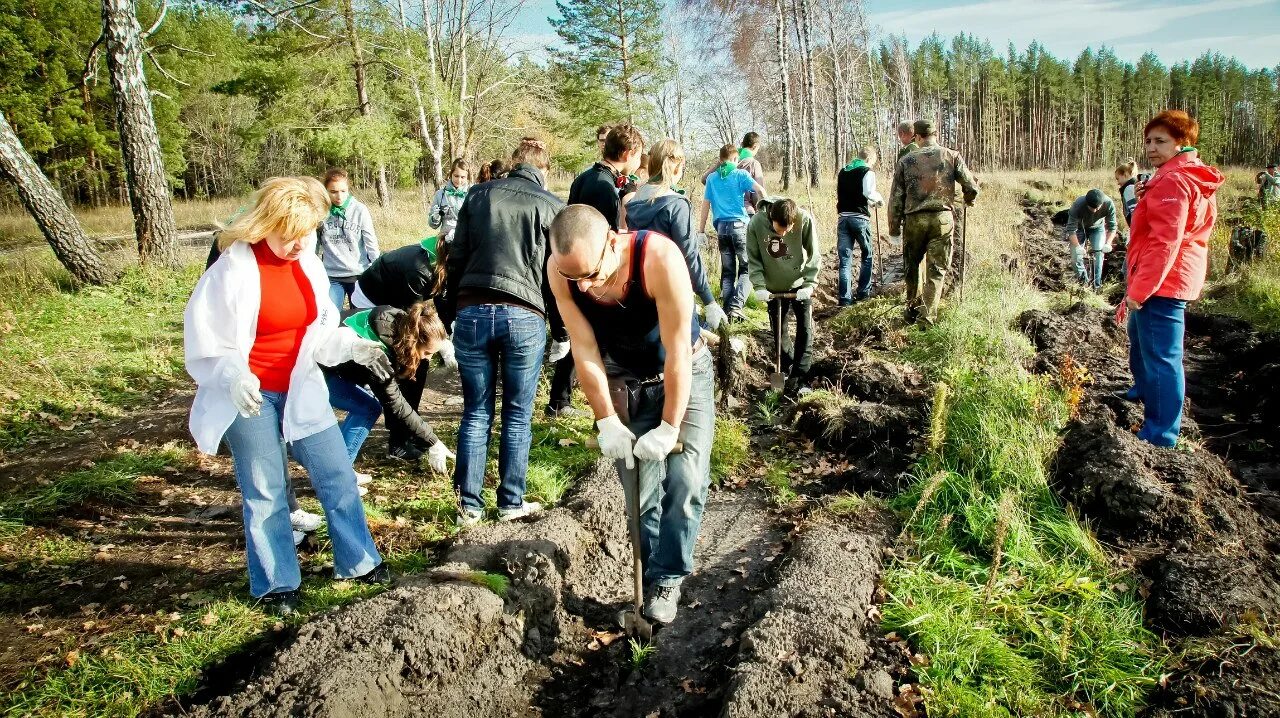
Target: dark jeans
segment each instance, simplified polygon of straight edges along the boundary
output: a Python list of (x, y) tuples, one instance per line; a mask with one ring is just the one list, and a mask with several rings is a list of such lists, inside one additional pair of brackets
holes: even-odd
[[(837, 243), (839, 266), (837, 296), (840, 306), (848, 306), (856, 300), (866, 299), (869, 295), (873, 264), (872, 239), (868, 218), (857, 215), (848, 215), (839, 218), (837, 229)], [(853, 288), (852, 275), (853, 258), (855, 246), (861, 251), (861, 258), (856, 293)]]
[[(407, 378), (396, 378), (401, 393), (405, 399), (414, 410), (418, 409), (425, 386), (425, 382), (430, 369), (430, 362), (425, 360), (420, 363), (417, 371), (414, 376)], [(416, 437), (404, 422), (388, 412), (384, 419), (385, 425), (388, 432), (388, 451), (410, 446)]]
[(347, 281), (342, 280), (330, 279), (330, 285), (329, 294), (331, 299), (335, 304), (338, 310), (342, 311), (344, 307), (344, 302), (348, 301), (352, 294), (356, 283), (355, 279)]
[[(774, 337), (778, 337), (779, 327), (781, 321), (781, 372), (800, 379), (807, 379), (812, 363), (812, 341), (813, 329), (812, 302), (786, 298), (772, 299), (768, 304), (771, 331)], [(787, 318), (789, 313), (795, 315), (796, 327), (794, 343), (790, 337), (790, 327)], [(771, 362), (777, 354), (770, 354)], [(776, 353), (777, 346), (770, 348)]]
[(455, 319), (453, 338), (464, 397), (464, 408), (459, 430), (454, 486), (465, 509), (484, 509), (482, 493), (493, 425), (497, 382), (500, 375), (503, 387), (497, 504), (500, 509), (517, 508), (523, 505), (531, 437), (531, 422), (538, 381), (546, 347), (546, 322), (542, 316), (530, 310), (510, 305), (476, 305), (462, 308)]
[(558, 411), (572, 404), (572, 390), (576, 374), (574, 359), (571, 353), (555, 363), (550, 386), (550, 392), (548, 406), (554, 411)]
[(1130, 343), (1130, 367), (1134, 377), (1134, 394), (1144, 402), (1144, 423), (1137, 437), (1158, 446), (1175, 447), (1180, 431), (1185, 391), (1183, 352), (1185, 328), (1185, 301), (1152, 296), (1140, 309), (1129, 313), (1128, 328)]
[(726, 314), (741, 310), (745, 305), (747, 296), (751, 289), (746, 242), (746, 222), (742, 220), (722, 220), (715, 223), (718, 239), (721, 262), (721, 303)]

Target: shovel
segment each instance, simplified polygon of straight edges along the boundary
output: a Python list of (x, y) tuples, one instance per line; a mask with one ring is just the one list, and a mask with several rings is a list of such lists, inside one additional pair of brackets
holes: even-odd
[[(771, 390), (782, 392), (785, 386), (785, 376), (781, 370), (781, 341), (783, 315), (781, 302), (777, 302), (777, 309), (778, 316), (775, 325), (775, 371), (771, 373), (769, 378)], [(796, 293), (774, 293), (770, 295), (770, 300), (787, 299), (795, 299)]]

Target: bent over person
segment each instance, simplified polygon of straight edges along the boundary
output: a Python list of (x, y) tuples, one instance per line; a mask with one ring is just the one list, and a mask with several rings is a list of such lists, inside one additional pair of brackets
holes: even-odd
[[(668, 237), (652, 232), (619, 233), (611, 230), (602, 214), (587, 205), (570, 205), (552, 223), (551, 288), (571, 339), (581, 386), (595, 416), (601, 452), (614, 460), (628, 495), (629, 510), (639, 510), (645, 590), (644, 614), (655, 622), (670, 623), (676, 616), (681, 583), (693, 571), (693, 555), (710, 480), (710, 454), (715, 425), (712, 356), (701, 339), (688, 270), (683, 253)], [(684, 442), (681, 452), (673, 453), (678, 442)]]
[(921, 119), (913, 126), (921, 147), (903, 157), (896, 166), (888, 211), (891, 240), (902, 240), (907, 296), (907, 321), (912, 322), (921, 319), (930, 324), (936, 322), (940, 300), (953, 252), (955, 184), (961, 184), (965, 204), (972, 205), (978, 194), (978, 188), (963, 159), (956, 151), (937, 145), (933, 122)]

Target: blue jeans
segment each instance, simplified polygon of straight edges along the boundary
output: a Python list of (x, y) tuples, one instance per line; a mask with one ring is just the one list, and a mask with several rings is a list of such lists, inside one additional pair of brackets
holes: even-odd
[(340, 424), (339, 428), (350, 460), (353, 464), (364, 442), (367, 438), (381, 413), (383, 407), (371, 391), (346, 379), (331, 371), (325, 370), (326, 384), (329, 390), (330, 404), (333, 408), (347, 412), (347, 416)]
[(339, 311), (343, 311), (345, 301), (352, 295), (357, 280), (343, 281), (331, 279), (330, 282), (329, 295), (332, 300)]
[(745, 305), (747, 297), (751, 289), (746, 242), (746, 222), (742, 220), (717, 220), (715, 225), (718, 236), (719, 249), (721, 261), (721, 302), (726, 313), (741, 310)]
[[(857, 215), (848, 215), (839, 218), (837, 226), (837, 245), (839, 264), (837, 295), (840, 306), (850, 305), (856, 300), (866, 299), (869, 295), (873, 264), (871, 231), (868, 218)], [(853, 289), (852, 274), (853, 258), (855, 245), (860, 249), (861, 257), (856, 293)]]
[[(679, 434), (684, 451), (671, 454), (665, 462), (637, 461), (637, 469), (627, 470), (623, 461), (614, 462), (623, 484), (629, 512), (635, 505), (635, 477), (639, 472), (640, 540), (646, 585), (677, 586), (694, 570), (694, 552), (710, 481), (710, 457), (715, 428), (713, 359), (709, 350), (702, 349), (693, 357), (693, 370), (689, 401)], [(660, 382), (640, 388), (631, 403), (629, 428), (638, 437), (661, 424), (665, 390)], [(615, 391), (615, 378), (611, 377), (611, 391)]]
[(497, 380), (500, 374), (502, 382), (502, 421), (499, 457), (500, 484), (496, 495), (499, 509), (517, 508), (523, 505), (531, 437), (531, 419), (546, 343), (546, 323), (542, 316), (528, 309), (510, 305), (474, 305), (460, 309), (455, 320), (453, 338), (463, 391), (464, 407), (460, 424), (454, 482), (462, 506), (467, 509), (484, 509), (482, 493), (493, 424)]
[[(1096, 289), (1100, 289), (1105, 256), (1104, 251), (1106, 231), (1104, 227), (1094, 227), (1087, 230), (1078, 227), (1076, 231), (1077, 244), (1072, 246), (1072, 253), (1073, 261), (1078, 280), (1083, 284), (1089, 285)], [(1087, 251), (1090, 256), (1089, 260), (1091, 275), (1086, 271), (1086, 264), (1085, 255)]]
[(1138, 310), (1130, 312), (1127, 326), (1130, 343), (1130, 367), (1134, 377), (1134, 387), (1131, 393), (1144, 402), (1144, 423), (1137, 437), (1158, 446), (1174, 447), (1179, 436), (1185, 392), (1183, 353), (1186, 301), (1153, 296)]
[[(242, 496), (250, 593), (255, 597), (299, 588), (301, 577), (293, 540), (286, 495), (288, 467), (282, 445), (282, 416), (287, 394), (262, 390), (263, 402), (259, 415), (247, 418), (237, 415), (223, 437), (234, 459), (234, 471)], [(290, 451), (308, 473), (317, 497), (324, 509), (334, 553), (334, 575), (340, 579), (364, 575), (383, 562), (373, 542), (340, 431), (336, 425), (290, 444)]]

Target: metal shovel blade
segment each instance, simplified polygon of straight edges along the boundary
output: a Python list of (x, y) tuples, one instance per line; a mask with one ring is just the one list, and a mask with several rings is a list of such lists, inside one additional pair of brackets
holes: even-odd
[(785, 384), (785, 375), (780, 372), (771, 372), (769, 379), (771, 389), (775, 391), (783, 391)]
[(623, 629), (628, 636), (643, 641), (648, 642), (652, 640), (653, 632), (652, 624), (637, 610), (629, 610), (624, 613)]

